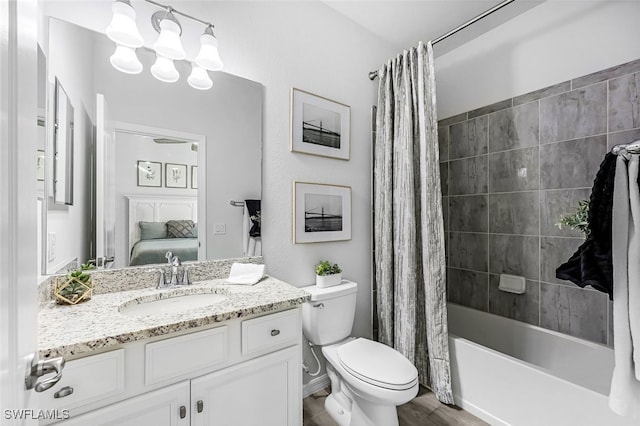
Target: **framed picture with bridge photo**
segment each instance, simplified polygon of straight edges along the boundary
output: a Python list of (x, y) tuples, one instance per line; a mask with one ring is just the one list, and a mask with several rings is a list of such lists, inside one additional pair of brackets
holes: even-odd
[(291, 151), (345, 160), (350, 160), (350, 107), (341, 103), (294, 88), (291, 93), (291, 131), (290, 135)]
[(301, 182), (293, 182), (293, 201), (294, 209), (293, 244), (351, 240), (351, 188), (347, 186)]

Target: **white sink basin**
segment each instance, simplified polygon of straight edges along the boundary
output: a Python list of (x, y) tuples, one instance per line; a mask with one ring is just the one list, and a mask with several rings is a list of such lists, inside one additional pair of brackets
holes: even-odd
[(143, 315), (172, 313), (183, 312), (193, 309), (214, 305), (223, 301), (227, 300), (227, 296), (219, 294), (209, 293), (202, 293), (198, 294), (194, 294), (178, 295), (168, 298), (156, 300), (151, 300), (139, 303), (133, 303), (129, 302), (120, 307), (119, 312), (126, 315)]

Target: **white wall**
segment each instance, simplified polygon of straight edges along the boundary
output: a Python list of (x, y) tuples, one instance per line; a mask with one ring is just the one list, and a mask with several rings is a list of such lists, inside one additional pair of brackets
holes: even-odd
[[(191, 144), (157, 144), (151, 138), (133, 134), (116, 132), (115, 161), (116, 168), (115, 172), (116, 220), (116, 267), (125, 267), (129, 258), (128, 235), (128, 207), (125, 195), (152, 196), (156, 195), (165, 196), (188, 196), (197, 197), (197, 190), (191, 188), (191, 166), (197, 165), (198, 156), (196, 152), (191, 150)], [(139, 161), (150, 161), (162, 163), (162, 187), (146, 187), (137, 185), (138, 174), (137, 163)], [(165, 188), (165, 163), (183, 164), (187, 165), (187, 188)]]
[[(49, 47), (49, 51), (45, 53), (49, 59), (47, 74), (48, 86), (53, 87), (57, 77), (68, 96), (74, 109), (74, 128), (73, 205), (67, 206), (53, 205), (49, 199), (46, 233), (56, 233), (56, 251), (55, 259), (47, 264), (47, 270), (54, 272), (75, 258), (84, 263), (89, 257), (93, 232), (90, 215), (91, 201), (91, 154), (93, 150), (93, 119), (94, 115), (93, 84), (93, 63), (83, 59), (92, 56), (92, 40), (82, 36), (82, 32), (65, 25), (61, 25), (59, 21), (52, 21), (49, 26), (51, 38), (59, 41)], [(50, 161), (47, 166), (52, 166)]]
[(499, 101), (640, 58), (640, 24), (640, 2), (601, 0), (577, 1), (548, 0), (540, 5), (464, 45), (436, 59), (436, 77), (438, 101), (438, 118), (445, 118)]

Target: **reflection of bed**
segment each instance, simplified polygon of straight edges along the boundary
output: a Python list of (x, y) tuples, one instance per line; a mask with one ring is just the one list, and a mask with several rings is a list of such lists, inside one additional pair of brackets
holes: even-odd
[(141, 240), (135, 243), (132, 249), (130, 264), (132, 266), (137, 265), (163, 263), (168, 261), (165, 256), (167, 251), (171, 251), (174, 255), (179, 257), (182, 261), (189, 260), (197, 260), (198, 248), (198, 243), (197, 238), (166, 238), (164, 239), (155, 239)]
[[(197, 197), (127, 196), (129, 209), (129, 226), (128, 230), (130, 259), (129, 266), (159, 263), (167, 263), (165, 255), (168, 250), (183, 260), (197, 260), (198, 254), (198, 247), (197, 228), (189, 238), (169, 238), (167, 234), (162, 231), (166, 222), (174, 220), (189, 220), (197, 223)], [(151, 224), (151, 231), (147, 228), (147, 232), (141, 233), (140, 222)]]

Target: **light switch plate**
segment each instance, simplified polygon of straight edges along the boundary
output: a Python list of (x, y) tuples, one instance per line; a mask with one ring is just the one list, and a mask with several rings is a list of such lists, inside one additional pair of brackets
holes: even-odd
[(224, 223), (215, 223), (214, 226), (214, 235), (225, 235), (226, 233), (226, 224)]

